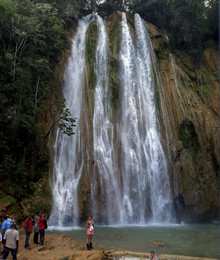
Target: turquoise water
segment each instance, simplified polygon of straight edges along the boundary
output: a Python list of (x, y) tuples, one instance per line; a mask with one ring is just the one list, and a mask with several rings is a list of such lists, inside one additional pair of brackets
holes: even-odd
[[(138, 252), (149, 252), (153, 250), (159, 254), (171, 254), (213, 258), (220, 259), (220, 225), (173, 225), (171, 226), (134, 226), (118, 227), (101, 226), (95, 227), (95, 231), (93, 241), (94, 245), (102, 246), (111, 249), (116, 249), (133, 251)], [(80, 243), (86, 243), (86, 229), (84, 228), (73, 230), (61, 230), (56, 232), (68, 235), (70, 237), (74, 240)], [(157, 246), (153, 243), (156, 241), (162, 242), (163, 246)]]

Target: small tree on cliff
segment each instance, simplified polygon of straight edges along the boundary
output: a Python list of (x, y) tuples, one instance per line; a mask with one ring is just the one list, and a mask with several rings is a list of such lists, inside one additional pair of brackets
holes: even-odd
[(54, 122), (53, 123), (50, 128), (45, 137), (46, 138), (47, 138), (52, 130), (56, 125), (60, 128), (63, 133), (69, 136), (70, 136), (76, 133), (73, 132), (73, 128), (76, 127), (75, 122), (76, 122), (76, 118), (72, 118), (71, 116), (72, 116), (70, 112), (69, 108), (66, 107), (66, 99), (65, 101), (58, 104), (58, 111), (60, 115), (58, 119)]

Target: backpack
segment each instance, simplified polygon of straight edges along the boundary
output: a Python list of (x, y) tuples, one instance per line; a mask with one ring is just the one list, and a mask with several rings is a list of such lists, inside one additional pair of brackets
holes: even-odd
[(45, 217), (44, 222), (44, 226), (46, 230), (48, 227), (47, 220)]

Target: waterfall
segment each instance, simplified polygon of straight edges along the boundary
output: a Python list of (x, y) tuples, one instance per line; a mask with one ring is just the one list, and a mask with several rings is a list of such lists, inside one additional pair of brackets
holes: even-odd
[(154, 90), (155, 86), (153, 74), (149, 43), (147, 42), (146, 31), (139, 15), (135, 15), (135, 43), (133, 42), (130, 30), (126, 20), (126, 16), (123, 12), (122, 17), (122, 37), (120, 58), (121, 68), (121, 82), (122, 86), (120, 130), (121, 148), (121, 159), (122, 189), (123, 213), (125, 222), (143, 223), (147, 220), (153, 222), (168, 222), (172, 220), (171, 197), (167, 164), (160, 138), (159, 125), (157, 120)]
[[(82, 174), (82, 170), (91, 158), (93, 162), (87, 168), (90, 182), (91, 206), (91, 211), (95, 219), (101, 223), (112, 224), (123, 224), (169, 223), (173, 221), (173, 214), (171, 193), (166, 156), (161, 142), (160, 127), (157, 117), (155, 94), (155, 82), (154, 73), (158, 74), (152, 61), (152, 46), (143, 21), (139, 15), (135, 14), (135, 30), (132, 34), (127, 21), (125, 13), (122, 12), (120, 53), (118, 54), (119, 66), (120, 90), (119, 109), (115, 115), (110, 100), (111, 92), (108, 81), (109, 77), (108, 67), (110, 59), (108, 52), (108, 37), (103, 19), (99, 16), (87, 16), (80, 20), (72, 45), (72, 51), (63, 80), (63, 94), (72, 115), (77, 118), (76, 134), (71, 137), (62, 134), (60, 130), (57, 131), (54, 147), (53, 192), (53, 205), (50, 219), (50, 223), (57, 226), (77, 226), (79, 222), (78, 197), (78, 187)], [(83, 108), (85, 100), (84, 78), (85, 58), (85, 48), (86, 32), (93, 18), (97, 18), (98, 38), (95, 56), (95, 68), (96, 80), (94, 88), (94, 104), (93, 119), (89, 121)], [(92, 129), (93, 138), (92, 149), (87, 149), (88, 145), (84, 139), (86, 129)], [(86, 153), (87, 162), (84, 158)]]
[(92, 20), (92, 16), (88, 15), (79, 21), (78, 28), (72, 43), (72, 50), (63, 79), (63, 95), (66, 100), (66, 106), (69, 108), (72, 115), (77, 118), (77, 122), (74, 136), (68, 136), (64, 134), (58, 129), (54, 146), (54, 157), (53, 180), (53, 205), (50, 220), (50, 225), (63, 226), (78, 226), (78, 185), (81, 177), (84, 160), (84, 149), (82, 137), (83, 127), (82, 129), (81, 119), (83, 98), (82, 93), (83, 78), (85, 63), (85, 46), (86, 32)]
[[(118, 215), (120, 202), (120, 190), (118, 185), (116, 167), (114, 161), (114, 143), (113, 145), (114, 133), (113, 124), (111, 123), (112, 111), (109, 102), (108, 70), (107, 68), (109, 60), (107, 50), (108, 38), (103, 19), (99, 16), (97, 16), (98, 22), (98, 42), (96, 52), (96, 76), (97, 80), (95, 88), (94, 99), (93, 135), (94, 143), (94, 173), (98, 172), (99, 176), (96, 175), (96, 178), (91, 179), (91, 193), (93, 205), (92, 211), (94, 216), (98, 218), (97, 214), (98, 208), (97, 206), (98, 196), (101, 196), (102, 200), (105, 201), (104, 205), (101, 210), (105, 212), (108, 218), (106, 219), (107, 223), (113, 223), (121, 217)], [(99, 184), (101, 187), (101, 194), (97, 193)], [(98, 182), (98, 176), (100, 180), (100, 185)]]
[[(149, 110), (145, 110), (145, 113), (152, 115), (151, 119), (150, 128), (150, 132), (153, 131), (154, 135), (151, 136), (154, 138), (148, 138), (148, 142), (150, 142), (148, 150), (150, 151), (150, 159), (152, 164), (151, 169), (151, 178), (149, 175), (148, 177), (150, 181), (153, 179), (154, 187), (150, 186), (150, 190), (152, 190), (151, 198), (152, 208), (151, 206), (152, 213), (152, 217), (151, 221), (156, 222), (163, 222), (167, 223), (174, 222), (175, 218), (172, 203), (171, 189), (169, 180), (167, 160), (165, 155), (164, 150), (161, 144), (161, 139), (159, 126), (159, 122), (156, 120), (157, 116), (154, 108), (156, 107), (155, 98), (155, 93), (154, 95), (154, 99), (152, 94), (150, 103), (152, 107), (148, 107)], [(135, 14), (135, 21), (137, 45), (139, 55), (139, 59), (142, 60), (142, 64), (146, 64), (145, 65), (145, 71), (140, 69), (141, 73), (139, 74), (152, 79), (150, 80), (152, 92), (148, 91), (151, 93), (154, 92), (156, 86), (154, 81), (153, 72), (153, 68), (156, 75), (157, 84), (159, 86), (161, 105), (163, 117), (166, 133), (166, 140), (168, 145), (167, 150), (168, 154), (168, 158), (171, 163), (170, 147), (171, 141), (173, 137), (168, 114), (163, 86), (160, 76), (159, 70), (157, 69), (154, 50), (147, 31), (145, 23), (138, 14)], [(150, 70), (146, 67), (150, 67), (151, 69), (149, 75), (145, 72)], [(146, 88), (145, 93), (149, 90)]]
[[(146, 185), (146, 175), (145, 175), (142, 167), (146, 167), (145, 160), (149, 160), (144, 155), (144, 149), (142, 139), (141, 131), (144, 131), (143, 135), (147, 134), (142, 126), (142, 122), (139, 121), (139, 117), (145, 116), (140, 108), (141, 104), (138, 102), (141, 102), (139, 92), (136, 74), (136, 68), (135, 64), (136, 56), (135, 49), (130, 32), (130, 30), (127, 24), (125, 13), (123, 13), (122, 16), (121, 28), (122, 34), (120, 57), (120, 64), (121, 92), (120, 127), (118, 128), (120, 140), (120, 147), (121, 151), (120, 158), (121, 163), (120, 167), (122, 178), (122, 206), (120, 209), (122, 212), (124, 222), (127, 223), (131, 222), (136, 223), (143, 222), (145, 218), (144, 214), (145, 210), (146, 200), (148, 196), (148, 191)], [(140, 119), (144, 121), (144, 118)]]

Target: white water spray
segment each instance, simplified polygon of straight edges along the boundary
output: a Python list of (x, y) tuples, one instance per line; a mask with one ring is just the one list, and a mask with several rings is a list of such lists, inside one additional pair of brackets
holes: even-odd
[(87, 121), (86, 116), (82, 115), (83, 95), (83, 82), (85, 62), (85, 34), (91, 21), (91, 16), (86, 17), (79, 21), (78, 29), (74, 38), (72, 46), (72, 53), (64, 78), (64, 87), (63, 92), (72, 115), (77, 118), (77, 125), (76, 134), (72, 137), (65, 136), (58, 129), (55, 145), (53, 192), (54, 202), (50, 221), (52, 225), (63, 226), (68, 225), (77, 226), (79, 218), (78, 205), (78, 188), (84, 164), (85, 149), (89, 158), (94, 158), (94, 169), (89, 169), (92, 212), (94, 216), (102, 222), (109, 224), (117, 224), (121, 225), (130, 224), (163, 223), (171, 223), (173, 219), (173, 213), (167, 163), (161, 140), (159, 124), (157, 118), (154, 89), (155, 85), (153, 74), (152, 52), (145, 26), (139, 15), (135, 15), (135, 40), (133, 40), (124, 12), (123, 12), (121, 26), (121, 47), (119, 56), (121, 89), (120, 94), (120, 118), (113, 114), (111, 106), (108, 79), (108, 38), (102, 17), (97, 16), (98, 26), (98, 42), (96, 52), (96, 84), (94, 90), (94, 113), (92, 126), (93, 138), (93, 149), (87, 151), (87, 145), (83, 139), (84, 128), (83, 121)]
[(169, 179), (165, 155), (160, 141), (159, 126), (157, 121), (155, 100), (154, 95), (154, 85), (152, 65), (145, 29), (142, 21), (139, 15), (135, 15), (135, 32), (136, 46), (134, 45), (129, 27), (126, 20), (126, 16), (123, 12), (122, 19), (122, 38), (120, 59), (121, 61), (122, 102), (121, 115), (121, 127), (120, 131), (121, 135), (121, 151), (122, 161), (121, 166), (123, 187), (122, 188), (122, 198), (124, 203), (122, 209), (125, 223), (144, 223), (146, 220), (159, 223), (172, 221), (171, 198)]
[[(97, 216), (97, 212), (100, 210), (105, 212), (108, 217), (105, 221), (108, 223), (116, 222), (120, 217), (119, 213), (120, 197), (120, 188), (119, 188), (116, 168), (114, 157), (114, 146), (113, 141), (114, 138), (113, 125), (110, 120), (112, 119), (112, 110), (109, 101), (108, 71), (108, 64), (109, 60), (107, 52), (108, 37), (103, 20), (100, 16), (97, 16), (98, 22), (98, 29), (99, 33), (98, 38), (98, 42), (96, 52), (96, 76), (97, 80), (95, 88), (94, 99), (94, 115), (93, 119), (94, 157), (94, 175), (91, 179), (91, 191), (93, 207), (92, 210), (94, 216)], [(98, 208), (97, 202), (101, 198), (104, 202), (101, 209)], [(100, 185), (101, 193), (97, 193), (99, 189), (98, 185)], [(99, 178), (101, 184), (98, 184), (97, 178)], [(99, 176), (96, 175), (98, 171)]]
[(72, 115), (77, 118), (76, 128), (74, 130), (76, 134), (70, 137), (64, 134), (58, 129), (54, 146), (54, 157), (53, 180), (53, 206), (50, 219), (50, 224), (58, 226), (78, 226), (78, 185), (81, 177), (84, 160), (84, 142), (82, 138), (83, 127), (82, 126), (82, 105), (83, 95), (82, 97), (83, 89), (83, 77), (85, 65), (85, 46), (86, 32), (92, 20), (92, 16), (90, 15), (81, 19), (78, 25), (78, 29), (72, 43), (72, 50), (63, 79), (63, 94), (66, 101), (66, 106), (69, 108)]

